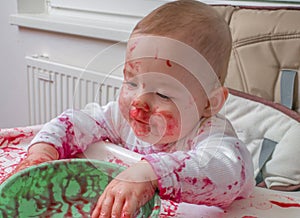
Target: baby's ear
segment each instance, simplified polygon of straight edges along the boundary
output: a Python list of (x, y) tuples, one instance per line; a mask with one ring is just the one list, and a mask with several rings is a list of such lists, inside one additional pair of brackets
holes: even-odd
[(210, 117), (218, 113), (222, 108), (228, 96), (229, 91), (228, 90), (228, 89), (222, 86), (218, 88), (212, 92), (208, 99), (207, 105), (204, 110), (203, 115), (205, 117)]

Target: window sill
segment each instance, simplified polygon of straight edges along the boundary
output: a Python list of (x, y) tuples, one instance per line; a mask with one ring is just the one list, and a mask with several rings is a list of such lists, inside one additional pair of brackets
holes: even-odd
[[(88, 12), (84, 13), (76, 10), (52, 10), (51, 13), (46, 12), (42, 13), (21, 13), (10, 15), (10, 23), (17, 26), (42, 30), (88, 37), (113, 41), (126, 41), (135, 25), (142, 17), (138, 16), (119, 15), (117, 14)], [(234, 1), (202, 0), (204, 2), (211, 4), (222, 5), (227, 4), (231, 5), (263, 7), (263, 6), (280, 7), (299, 7), (299, 4), (291, 4), (263, 2)]]
[(131, 18), (115, 17), (113, 19), (109, 16), (104, 16), (100, 19), (85, 18), (72, 16), (54, 15), (48, 14), (14, 14), (10, 16), (10, 24), (20, 26), (18, 27), (23, 27), (36, 29), (55, 32), (75, 35), (94, 38), (109, 40), (114, 41), (124, 41), (128, 39), (131, 32), (137, 22), (138, 22), (139, 18), (135, 17)]

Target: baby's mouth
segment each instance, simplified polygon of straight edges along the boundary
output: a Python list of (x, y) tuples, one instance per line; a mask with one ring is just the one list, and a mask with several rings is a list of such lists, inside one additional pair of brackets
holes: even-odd
[(144, 115), (142, 110), (140, 109), (134, 108), (129, 111), (130, 124), (132, 128), (137, 136), (145, 136), (149, 134), (150, 130), (149, 122), (150, 121), (146, 120), (146, 116)]
[(129, 111), (129, 115), (130, 119), (135, 121), (141, 124), (148, 125), (149, 125), (149, 119), (147, 114), (142, 110), (137, 108), (134, 108)]
[(149, 122), (143, 120), (135, 119), (137, 118), (133, 118), (131, 119), (137, 122), (137, 123), (145, 125), (149, 125)]
[(141, 121), (140, 121), (136, 119), (132, 119), (131, 126), (137, 136), (148, 136), (150, 132), (150, 127), (148, 123)]

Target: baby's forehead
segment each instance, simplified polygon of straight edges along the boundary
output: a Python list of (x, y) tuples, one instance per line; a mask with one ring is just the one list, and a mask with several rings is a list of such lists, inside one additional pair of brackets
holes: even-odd
[[(144, 70), (142, 64), (143, 66), (143, 61), (141, 61), (141, 71), (139, 72), (135, 71), (131, 72), (131, 71), (124, 70), (124, 75), (125, 79), (141, 84), (145, 88), (149, 89), (150, 86), (152, 90), (158, 89), (172, 92), (176, 92), (176, 93), (180, 92), (184, 93), (188, 92), (192, 93), (194, 92), (198, 92), (203, 89), (202, 84), (189, 72), (182, 68), (174, 70), (177, 66), (173, 65), (169, 68), (165, 67), (168, 71), (158, 69), (154, 70), (153, 68), (150, 70)], [(161, 60), (162, 64), (164, 65), (165, 60)]]
[[(182, 70), (178, 70), (176, 75), (173, 76), (181, 80), (187, 77), (193, 78), (199, 83), (203, 86), (203, 88), (207, 93), (212, 91), (217, 86), (221, 85), (217, 76), (213, 69), (203, 56), (196, 50), (192, 47), (185, 43), (171, 38), (159, 36), (153, 36), (149, 35), (151, 36), (134, 37), (129, 40), (127, 48), (127, 52), (126, 61), (130, 63), (134, 60), (148, 58), (152, 58), (152, 61), (157, 60), (165, 60), (164, 65), (160, 64), (159, 67), (163, 68), (175, 66), (175, 65), (180, 66), (178, 69), (185, 69), (185, 74), (181, 75)], [(192, 77), (187, 75), (192, 74)], [(138, 67), (138, 64), (135, 66)], [(140, 66), (144, 67), (143, 65)]]
[(160, 84), (174, 85), (178, 83), (185, 86), (198, 86), (200, 83), (201, 89), (207, 82), (211, 83), (215, 81), (208, 81), (208, 77), (205, 81), (195, 77), (194, 74), (190, 72), (182, 66), (170, 60), (151, 58), (142, 58), (140, 59), (127, 61), (124, 68), (124, 74), (125, 78), (134, 78), (140, 80), (151, 82), (157, 81)]

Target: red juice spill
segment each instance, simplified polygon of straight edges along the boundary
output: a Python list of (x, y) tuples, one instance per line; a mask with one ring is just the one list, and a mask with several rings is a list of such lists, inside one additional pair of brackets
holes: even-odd
[(115, 157), (111, 158), (108, 160), (108, 161), (112, 163), (115, 163), (121, 166), (129, 167), (130, 166), (122, 161), (122, 160)]
[(211, 180), (207, 177), (206, 178), (202, 178), (204, 179), (202, 180), (204, 184), (202, 188), (203, 189), (207, 187), (208, 185), (212, 185), (213, 184)]
[(241, 175), (242, 181), (245, 181), (246, 176), (245, 167), (244, 163), (242, 163), (242, 168)]
[(298, 203), (291, 203), (281, 202), (270, 200), (271, 203), (283, 208), (296, 207), (300, 207), (300, 204)]
[(197, 178), (188, 177), (184, 179), (187, 183), (194, 185), (197, 183)]
[(19, 144), (22, 139), (28, 137), (28, 136), (23, 133), (16, 135), (8, 135), (0, 138), (2, 139), (0, 143), (0, 146), (4, 145), (5, 142), (7, 142), (7, 145), (11, 144), (15, 145)]
[(169, 201), (170, 205), (167, 205), (163, 207), (163, 210), (161, 216), (160, 214), (160, 218), (165, 217), (172, 217), (176, 216), (176, 213), (178, 209), (178, 204), (172, 201)]

